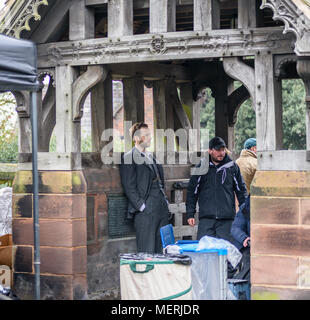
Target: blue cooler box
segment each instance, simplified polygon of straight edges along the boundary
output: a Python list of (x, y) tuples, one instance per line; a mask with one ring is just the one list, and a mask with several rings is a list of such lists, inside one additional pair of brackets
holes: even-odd
[(192, 296), (193, 300), (227, 300), (227, 249), (210, 249), (198, 250), (197, 248), (200, 241), (190, 240), (180, 240), (175, 243), (175, 240), (173, 232), (173, 227), (171, 224), (161, 228), (161, 237), (163, 246), (166, 250), (167, 253), (173, 253), (173, 251), (169, 252), (169, 248), (168, 245), (176, 245), (179, 247), (180, 253), (190, 256), (192, 260), (191, 270), (192, 280)]

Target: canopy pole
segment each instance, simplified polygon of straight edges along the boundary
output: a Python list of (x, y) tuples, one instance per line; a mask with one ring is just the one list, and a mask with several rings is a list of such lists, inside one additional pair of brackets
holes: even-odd
[(34, 258), (35, 280), (35, 299), (40, 301), (40, 238), (39, 215), (39, 190), (38, 167), (38, 159), (37, 155), (38, 147), (38, 137), (37, 104), (37, 92), (31, 92), (31, 112), (32, 134), (32, 166), (33, 188), (33, 219), (34, 241)]

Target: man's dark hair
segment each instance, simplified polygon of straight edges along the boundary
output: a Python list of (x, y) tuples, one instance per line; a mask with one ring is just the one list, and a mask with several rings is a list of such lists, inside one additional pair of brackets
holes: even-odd
[(136, 132), (142, 128), (148, 128), (148, 125), (146, 123), (142, 122), (137, 122), (139, 123), (135, 123), (130, 129), (130, 131), (132, 139), (134, 138)]

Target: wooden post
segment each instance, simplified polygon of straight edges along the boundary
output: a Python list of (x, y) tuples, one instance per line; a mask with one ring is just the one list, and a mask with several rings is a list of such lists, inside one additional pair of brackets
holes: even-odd
[(91, 92), (91, 112), (92, 134), (92, 152), (101, 152), (102, 147), (109, 142), (101, 142), (102, 133), (105, 129), (109, 129), (113, 128), (113, 97), (112, 78), (109, 73), (105, 81), (101, 81), (96, 85), (94, 87)]
[(54, 128), (56, 123), (56, 92), (55, 88), (52, 83), (52, 79), (51, 79), (46, 93), (43, 100), (42, 104), (43, 110), (43, 122), (42, 127), (43, 133), (42, 152), (48, 152), (49, 150), (50, 139)]
[(220, 4), (218, 0), (194, 0), (194, 30), (197, 31), (203, 31), (207, 30), (220, 29)]
[(255, 0), (238, 0), (238, 29), (254, 28), (258, 27), (258, 16), (259, 9), (257, 5), (257, 1)]
[(201, 106), (203, 102), (204, 98), (201, 98), (196, 101), (194, 101), (193, 96), (193, 92), (192, 83), (185, 83), (180, 85), (180, 96), (183, 108), (187, 111), (190, 115), (189, 119), (192, 126), (192, 129), (196, 130), (197, 136), (196, 134), (196, 139), (195, 141), (191, 141), (189, 135), (189, 144), (190, 148), (195, 145), (196, 147), (196, 151), (200, 150), (200, 114)]
[(68, 66), (57, 66), (56, 69), (56, 151), (61, 153), (80, 152), (81, 138), (80, 122), (77, 121), (75, 122), (72, 121), (73, 115), (73, 92), (72, 88), (74, 80), (78, 77), (77, 70), (72, 67)]
[(153, 107), (154, 117), (154, 129), (165, 129), (167, 128), (166, 107), (166, 89), (165, 91), (166, 84), (166, 80), (161, 80), (159, 81), (154, 81), (153, 88), (153, 101), (154, 109)]
[(124, 121), (132, 121), (132, 124), (139, 122), (144, 121), (144, 81), (142, 76), (135, 76), (137, 77), (123, 79), (123, 89), (124, 111)]
[(273, 64), (273, 56), (269, 53), (260, 53), (255, 56), (255, 74), (256, 118), (257, 149), (262, 151), (273, 150), (277, 150), (282, 148), (283, 133), (282, 110), (282, 97), (281, 82), (275, 79)]
[[(154, 118), (154, 130), (159, 129), (165, 130), (170, 129), (174, 130), (174, 120), (173, 107), (170, 102), (168, 93), (169, 89), (169, 82), (168, 78), (163, 80), (154, 81), (153, 88), (153, 102), (154, 108), (153, 106)], [(162, 139), (160, 136), (155, 135), (154, 140), (156, 148), (156, 152), (162, 152), (163, 154), (167, 154), (167, 150), (173, 150), (174, 146), (171, 144), (175, 141), (170, 139), (168, 140), (166, 136), (163, 141), (157, 141)], [(165, 161), (162, 158), (161, 161)], [(169, 142), (169, 147), (167, 146)]]
[(32, 132), (30, 116), (30, 96), (29, 92), (25, 91), (12, 91), (13, 94), (16, 100), (17, 106), (16, 111), (17, 109), (19, 124), (18, 147), (18, 153), (31, 153), (32, 148), (31, 147), (31, 142)]
[(150, 33), (172, 32), (176, 31), (176, 0), (150, 0)]
[(94, 10), (90, 8), (85, 6), (85, 0), (76, 0), (72, 2), (69, 11), (69, 40), (78, 40), (94, 38), (95, 34), (95, 17)]
[(228, 143), (228, 112), (227, 108), (228, 104), (228, 84), (227, 79), (223, 78), (219, 78), (219, 79), (215, 85), (211, 87), (212, 91), (212, 95), (215, 99), (215, 135), (223, 138), (226, 143)]
[(117, 37), (131, 35), (133, 34), (133, 0), (109, 0), (108, 3), (108, 37)]

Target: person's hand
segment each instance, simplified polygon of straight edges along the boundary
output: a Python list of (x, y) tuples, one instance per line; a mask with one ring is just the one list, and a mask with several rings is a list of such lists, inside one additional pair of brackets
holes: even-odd
[(187, 221), (189, 225), (193, 227), (194, 225), (195, 227), (195, 219), (193, 218), (189, 218)]
[(248, 237), (244, 240), (243, 245), (245, 247), (247, 247), (248, 243), (248, 242), (250, 239), (250, 237)]

